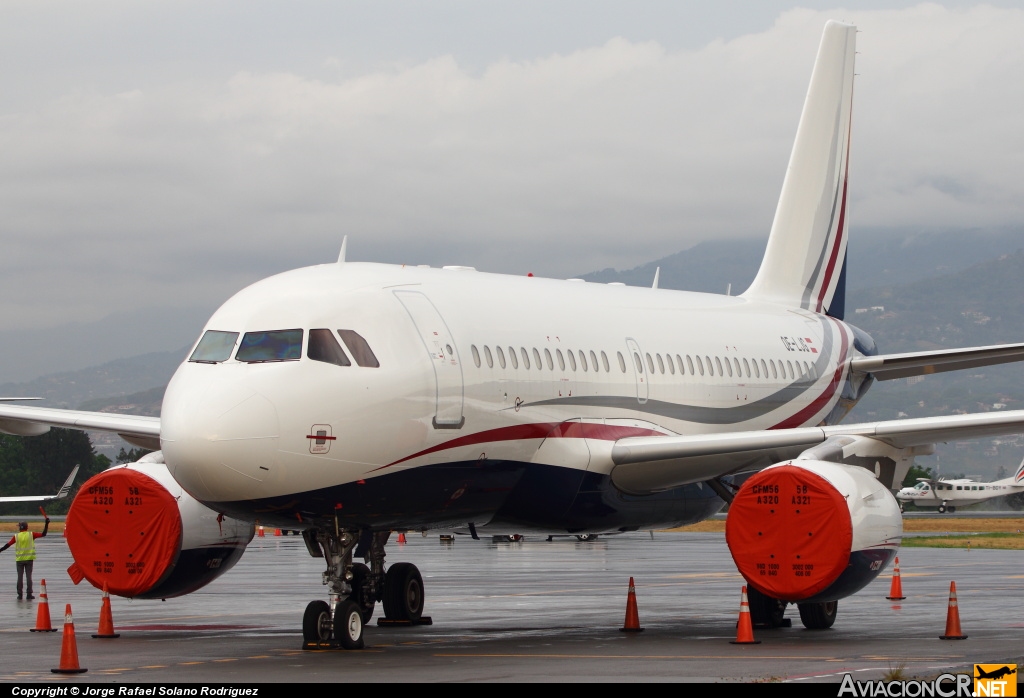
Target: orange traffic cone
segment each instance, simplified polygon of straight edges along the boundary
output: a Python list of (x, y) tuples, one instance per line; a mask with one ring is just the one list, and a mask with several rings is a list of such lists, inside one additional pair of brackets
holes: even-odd
[(741, 602), (739, 619), (737, 625), (737, 638), (730, 644), (760, 644), (760, 641), (754, 640), (753, 633), (752, 622), (750, 616), (749, 605), (747, 593), (747, 587), (743, 585), (741, 595)]
[(397, 540), (398, 545), (399, 544), (406, 544), (406, 541), (407, 542), (405, 533), (399, 533)]
[(70, 674), (84, 673), (88, 670), (80, 667), (78, 658), (77, 645), (75, 638), (71, 606), (72, 605), (68, 604), (66, 606), (61, 655), (59, 668), (51, 669), (51, 673)]
[(967, 635), (962, 634), (960, 623), (956, 590), (955, 581), (951, 581), (945, 633), (940, 639), (949, 640), (967, 639)]
[(56, 632), (56, 629), (52, 627), (48, 604), (48, 598), (46, 588), (46, 582), (43, 578), (41, 581), (41, 588), (40, 599), (37, 608), (37, 612), (36, 627), (29, 630), (32, 632)]
[(265, 537), (264, 527), (261, 525), (262, 526), (258, 526), (257, 537)]
[(890, 594), (886, 598), (889, 600), (902, 600), (906, 598), (903, 594), (902, 590), (898, 556), (895, 557), (894, 568), (891, 585)]
[(120, 635), (114, 632), (111, 607), (106, 581), (103, 587), (103, 595), (97, 634), (93, 634), (92, 638), (116, 638)]
[(274, 532), (274, 536), (282, 536), (282, 532), (281, 529), (277, 528)]
[(639, 632), (645, 629), (639, 626), (638, 610), (635, 593), (634, 579), (630, 576), (627, 598), (627, 604), (624, 625), (619, 631), (628, 632)]

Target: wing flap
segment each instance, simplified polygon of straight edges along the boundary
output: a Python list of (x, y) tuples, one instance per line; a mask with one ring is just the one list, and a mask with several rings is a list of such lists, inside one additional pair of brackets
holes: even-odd
[(859, 357), (851, 360), (850, 367), (852, 371), (872, 374), (876, 380), (882, 381), (1006, 363), (1024, 360), (1024, 343), (945, 350)]
[(793, 458), (832, 437), (847, 436), (871, 437), (895, 448), (904, 448), (1004, 434), (1024, 433), (1024, 410), (1019, 410), (843, 425), (686, 436), (631, 437), (618, 440), (613, 446), (611, 478), (617, 488), (630, 494), (644, 495), (747, 469), (755, 469)]

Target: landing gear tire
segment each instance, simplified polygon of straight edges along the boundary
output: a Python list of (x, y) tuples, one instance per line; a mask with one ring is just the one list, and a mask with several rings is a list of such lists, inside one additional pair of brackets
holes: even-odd
[(327, 647), (333, 640), (333, 627), (329, 605), (324, 600), (314, 600), (307, 605), (303, 619), (303, 648), (310, 649), (322, 646)]
[(837, 615), (838, 605), (838, 601), (830, 601), (828, 602), (798, 604), (801, 621), (805, 628), (811, 630), (822, 630), (831, 628), (835, 621)]
[(588, 542), (596, 540), (598, 538), (598, 534), (579, 534), (575, 536), (579, 541), (584, 542)]
[(421, 617), (424, 605), (424, 589), (421, 575), (416, 566), (410, 563), (396, 563), (388, 569), (385, 577), (383, 601), (385, 617), (390, 620), (411, 621), (418, 621)]
[(748, 587), (747, 591), (751, 620), (755, 627), (768, 628), (772, 629), (781, 627), (787, 624), (784, 618), (787, 603), (767, 596), (752, 587)]
[(363, 633), (363, 608), (350, 598), (346, 598), (336, 606), (334, 620), (334, 637), (341, 648), (348, 650), (364, 648)]
[(368, 596), (366, 592), (365, 583), (371, 574), (368, 566), (361, 563), (354, 563), (351, 568), (353, 577), (350, 583), (353, 591), (349, 597), (352, 600), (359, 606), (362, 612), (362, 621), (364, 625), (369, 623), (374, 613), (376, 600)]
[(946, 510), (950, 513), (955, 513), (956, 509), (956, 507), (954, 506), (949, 506)]
[(938, 513), (945, 513), (947, 509), (945, 505), (940, 505), (937, 509)]

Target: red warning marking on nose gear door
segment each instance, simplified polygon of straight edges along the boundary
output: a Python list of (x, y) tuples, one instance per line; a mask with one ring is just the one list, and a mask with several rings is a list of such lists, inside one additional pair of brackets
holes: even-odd
[(180, 551), (182, 527), (177, 501), (166, 489), (155, 480), (140, 472), (123, 468), (103, 472), (84, 483), (75, 497), (66, 519), (67, 542), (80, 574), (94, 586), (101, 589), (106, 582), (110, 593), (132, 598), (155, 587), (172, 571)]

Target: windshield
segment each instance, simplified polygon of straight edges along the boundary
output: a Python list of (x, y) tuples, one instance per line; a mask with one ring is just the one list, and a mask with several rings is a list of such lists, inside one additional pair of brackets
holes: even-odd
[(256, 332), (247, 332), (243, 337), (236, 355), (236, 360), (249, 363), (298, 360), (301, 355), (303, 333), (301, 329), (264, 331)]
[(230, 356), (238, 336), (238, 332), (231, 332), (208, 330), (203, 336), (189, 359), (190, 362), (207, 363), (217, 363), (227, 360)]

